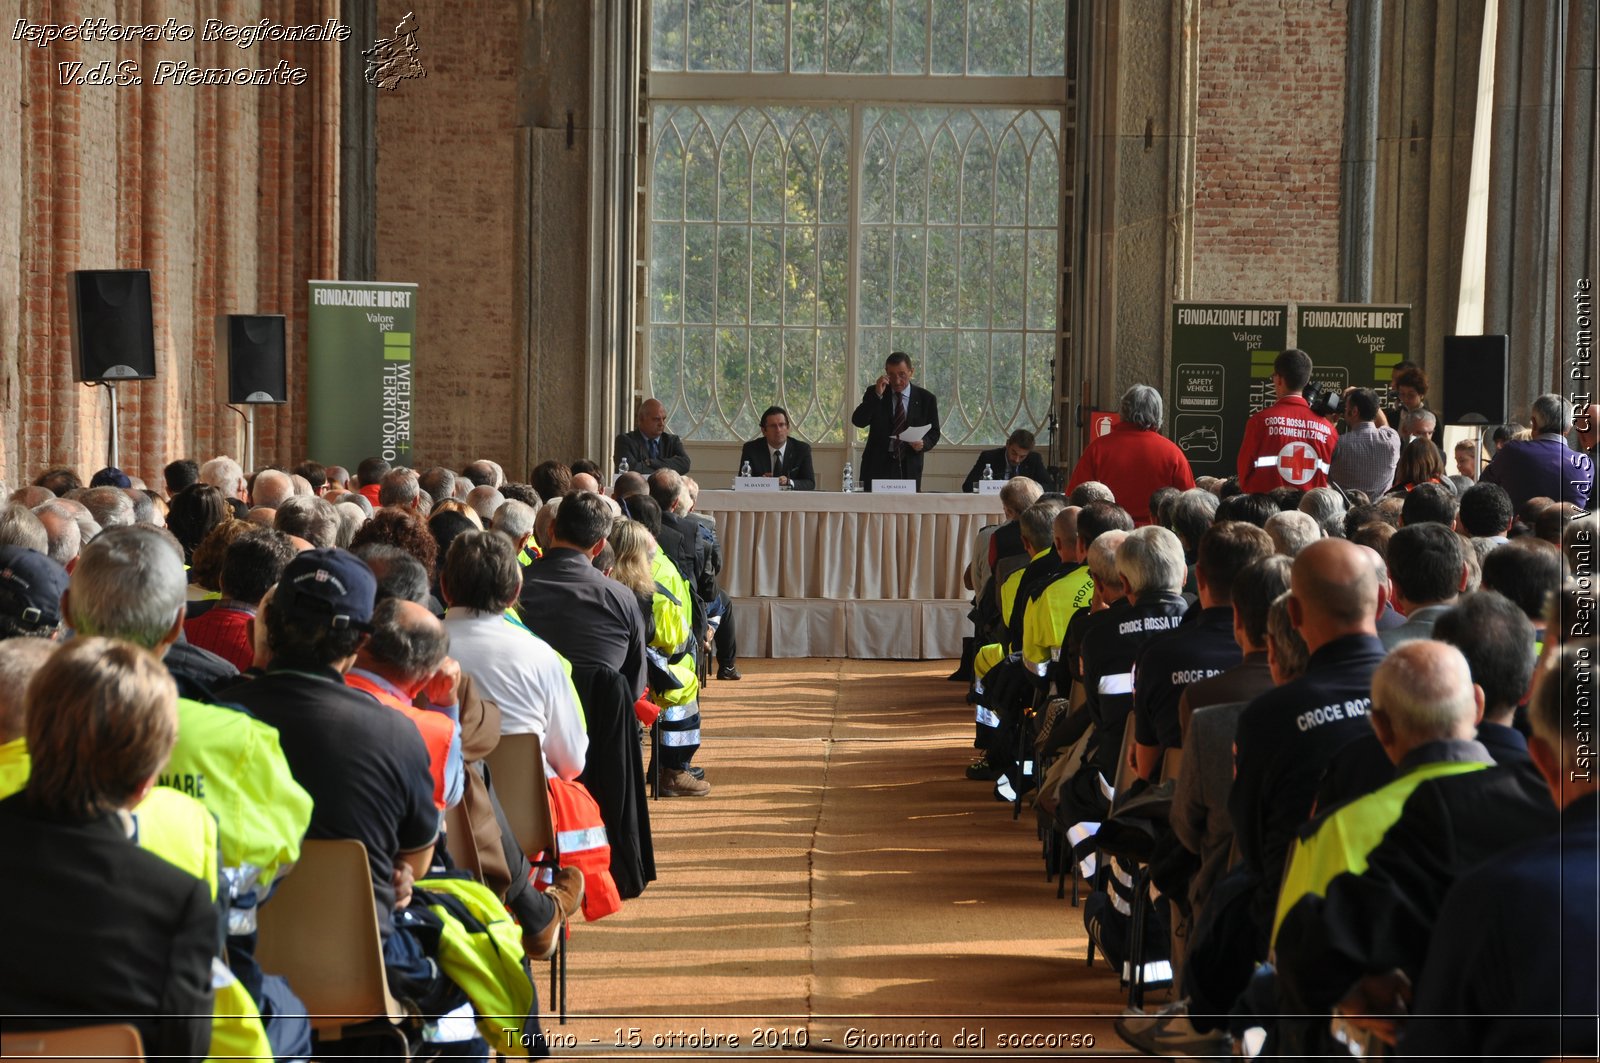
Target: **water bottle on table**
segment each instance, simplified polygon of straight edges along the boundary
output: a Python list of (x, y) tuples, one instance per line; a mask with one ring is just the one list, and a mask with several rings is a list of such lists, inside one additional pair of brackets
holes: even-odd
[(842, 475), (841, 490), (845, 493), (850, 493), (854, 491), (853, 469), (851, 462), (845, 462)]

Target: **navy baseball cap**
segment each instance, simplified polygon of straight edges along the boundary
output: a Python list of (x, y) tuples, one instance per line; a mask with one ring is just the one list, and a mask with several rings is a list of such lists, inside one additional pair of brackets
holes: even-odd
[(272, 604), (303, 618), (325, 618), (333, 629), (354, 628), (368, 631), (373, 612), (377, 585), (373, 573), (363, 561), (345, 550), (333, 548), (319, 548), (302, 552), (289, 562), (280, 578)]
[(65, 568), (38, 551), (13, 545), (0, 547), (0, 612), (29, 626), (50, 627), (60, 623), (60, 599), (68, 585), (68, 575)]
[(115, 467), (107, 467), (95, 473), (90, 482), (90, 487), (112, 486), (125, 489), (131, 487), (131, 479), (121, 470)]

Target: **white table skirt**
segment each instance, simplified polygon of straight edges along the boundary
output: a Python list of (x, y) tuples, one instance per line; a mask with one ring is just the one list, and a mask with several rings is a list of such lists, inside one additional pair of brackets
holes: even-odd
[(956, 494), (876, 495), (867, 493), (703, 491), (696, 508), (715, 516), (725, 565), (719, 583), (732, 597), (764, 597), (858, 601), (952, 600), (969, 596), (962, 580), (978, 529), (1002, 518), (999, 497)]
[(719, 582), (735, 602), (741, 655), (780, 657), (830, 656), (869, 659), (933, 659), (959, 656), (972, 594), (962, 584), (978, 529), (1003, 518), (998, 497), (954, 494), (878, 495), (863, 493), (702, 491), (696, 509), (715, 516), (725, 564)]

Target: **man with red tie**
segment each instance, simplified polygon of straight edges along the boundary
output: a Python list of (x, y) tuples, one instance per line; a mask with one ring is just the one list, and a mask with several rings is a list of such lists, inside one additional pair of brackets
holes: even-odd
[(1248, 493), (1265, 493), (1286, 485), (1304, 491), (1328, 485), (1329, 462), (1337, 439), (1331, 423), (1312, 412), (1302, 393), (1311, 376), (1312, 362), (1307, 352), (1291, 348), (1280, 353), (1274, 363), (1272, 378), (1278, 401), (1250, 417), (1238, 457), (1238, 477), (1241, 488)]
[[(887, 357), (884, 372), (866, 392), (850, 418), (856, 428), (869, 428), (869, 434), (861, 459), (861, 482), (868, 491), (874, 479), (914, 479), (920, 491), (924, 453), (935, 446), (939, 438), (939, 420), (936, 400), (932, 393), (911, 384), (914, 370), (909, 356), (902, 352), (893, 352)], [(926, 434), (915, 440), (903, 440), (902, 435), (908, 428), (927, 427)]]

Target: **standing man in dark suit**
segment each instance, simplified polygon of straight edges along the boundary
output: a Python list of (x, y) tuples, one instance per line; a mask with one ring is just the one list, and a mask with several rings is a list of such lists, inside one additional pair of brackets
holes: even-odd
[(790, 424), (786, 409), (772, 405), (762, 415), (760, 423), (763, 438), (747, 441), (741, 451), (741, 469), (748, 462), (750, 475), (765, 477), (777, 476), (780, 486), (798, 490), (812, 490), (816, 487), (810, 444), (789, 437)]
[(627, 460), (629, 469), (647, 476), (656, 470), (667, 468), (682, 474), (689, 472), (690, 462), (680, 437), (665, 432), (666, 414), (663, 404), (655, 398), (648, 398), (641, 404), (636, 414), (636, 428), (616, 436), (614, 458), (618, 461)]
[[(915, 480), (920, 491), (923, 468), (923, 454), (935, 446), (939, 438), (939, 420), (936, 400), (932, 393), (911, 384), (914, 371), (909, 355), (893, 351), (886, 360), (884, 373), (866, 392), (850, 418), (857, 428), (869, 428), (869, 435), (861, 460), (861, 480), (865, 489), (870, 490), (874, 479), (906, 478)], [(923, 439), (904, 443), (900, 437), (905, 428), (930, 426)]]
[(1018, 429), (1009, 436), (1005, 446), (981, 451), (962, 486), (963, 493), (971, 493), (982, 478), (984, 467), (991, 469), (991, 479), (1002, 481), (1021, 476), (1031, 479), (1049, 489), (1048, 473), (1042, 457), (1034, 451), (1035, 435), (1026, 429)]

